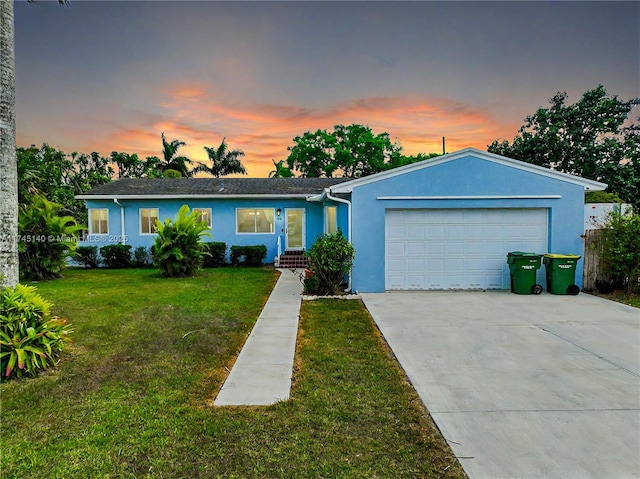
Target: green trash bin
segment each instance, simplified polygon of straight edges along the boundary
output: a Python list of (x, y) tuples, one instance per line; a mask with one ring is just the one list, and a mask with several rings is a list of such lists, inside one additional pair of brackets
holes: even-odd
[(540, 294), (543, 290), (542, 286), (536, 283), (536, 275), (537, 271), (541, 266), (541, 259), (542, 255), (516, 251), (507, 253), (507, 261), (510, 269), (511, 285), (511, 292), (518, 294)]
[(546, 275), (547, 291), (553, 294), (562, 295), (578, 295), (581, 289), (575, 283), (575, 275), (577, 263), (582, 257), (578, 255), (550, 254), (544, 254), (544, 261)]

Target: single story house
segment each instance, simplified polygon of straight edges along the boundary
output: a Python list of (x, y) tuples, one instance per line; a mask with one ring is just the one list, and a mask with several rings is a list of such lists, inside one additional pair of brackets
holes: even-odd
[[(89, 234), (86, 244), (98, 245), (123, 241), (134, 246), (151, 246), (154, 237), (153, 220), (174, 217), (183, 203), (198, 211), (211, 227), (212, 241), (223, 241), (229, 245), (266, 244), (270, 261), (286, 251), (308, 249), (319, 235), (341, 229), (356, 248), (356, 256), (350, 280), (351, 290), (363, 292), (380, 292), (389, 290), (509, 289), (511, 281), (505, 255), (511, 251), (583, 254), (584, 212), (584, 190), (605, 190), (604, 184), (471, 148), (358, 179), (277, 178), (263, 179), (240, 178), (200, 179), (122, 179), (96, 188), (77, 198), (85, 200), (89, 213)], [(576, 274), (576, 284), (582, 286), (582, 264), (580, 260)], [(538, 282), (544, 285), (542, 268)]]

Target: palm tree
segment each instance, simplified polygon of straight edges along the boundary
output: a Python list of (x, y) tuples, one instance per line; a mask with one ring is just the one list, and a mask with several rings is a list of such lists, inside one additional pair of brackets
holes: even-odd
[[(18, 194), (15, 115), (15, 57), (13, 0), (0, 0), (0, 287), (7, 286), (15, 286), (19, 280), (18, 240)], [(67, 0), (57, 0), (62, 5), (68, 4)]]
[(184, 156), (177, 156), (177, 152), (179, 148), (186, 145), (186, 143), (177, 139), (172, 140), (170, 143), (166, 141), (164, 133), (162, 133), (163, 152), (163, 159), (158, 166), (159, 171), (176, 170), (184, 177), (188, 177), (192, 176), (193, 172), (188, 170), (188, 166), (193, 162), (190, 159)]
[(271, 178), (289, 178), (294, 176), (293, 172), (284, 164), (284, 159), (277, 162), (273, 159), (272, 159), (275, 169), (270, 172), (268, 176)]
[(193, 170), (194, 173), (200, 172), (204, 172), (218, 178), (232, 174), (248, 174), (238, 157), (245, 156), (243, 150), (229, 150), (225, 142), (225, 137), (217, 149), (205, 146), (204, 148), (212, 165), (209, 166), (199, 162)]

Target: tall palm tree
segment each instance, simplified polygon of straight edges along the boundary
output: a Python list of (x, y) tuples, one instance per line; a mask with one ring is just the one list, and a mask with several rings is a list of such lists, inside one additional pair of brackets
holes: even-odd
[[(13, 0), (0, 0), (0, 286), (14, 286), (19, 282), (18, 238), (18, 194), (16, 144), (15, 109), (15, 57)], [(67, 0), (57, 0), (62, 5), (68, 4)]]
[(177, 139), (172, 140), (169, 144), (166, 139), (164, 133), (162, 133), (163, 152), (163, 159), (161, 163), (158, 167), (160, 171), (171, 170), (176, 170), (184, 177), (188, 177), (192, 176), (192, 172), (187, 168), (192, 162), (188, 157), (182, 156), (178, 156), (177, 152), (179, 148), (186, 145), (186, 143)]
[(222, 142), (218, 148), (204, 146), (211, 164), (211, 166), (198, 162), (197, 166), (193, 169), (193, 173), (202, 172), (210, 174), (217, 178), (233, 174), (247, 174), (246, 170), (238, 158), (246, 154), (241, 150), (229, 150), (225, 142), (225, 137)]

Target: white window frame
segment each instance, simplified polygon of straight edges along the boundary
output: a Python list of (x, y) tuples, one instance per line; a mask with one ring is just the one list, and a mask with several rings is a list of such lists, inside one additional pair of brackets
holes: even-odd
[[(159, 219), (159, 208), (155, 207), (147, 207), (143, 208), (139, 208), (139, 234), (142, 236), (148, 236), (158, 234), (155, 232), (143, 232), (142, 228), (143, 224), (142, 219), (142, 211), (145, 210), (156, 210), (156, 218)], [(149, 226), (149, 230), (151, 231), (153, 225), (151, 223)], [(150, 213), (149, 215), (149, 219), (151, 217)]]
[(192, 212), (206, 212), (208, 216), (207, 215), (208, 219), (207, 226), (210, 230), (212, 227), (212, 209), (210, 208), (194, 208), (193, 207)]
[[(110, 230), (109, 217), (109, 208), (89, 208), (89, 235), (108, 235)], [(103, 233), (101, 232), (93, 232), (93, 220), (91, 216), (93, 211), (106, 211), (106, 221), (107, 225), (106, 227), (107, 231)]]
[[(275, 234), (275, 223), (276, 219), (275, 208), (265, 207), (247, 207), (243, 208), (236, 208), (235, 220), (236, 224), (236, 235), (252, 235), (261, 234), (259, 235), (268, 234)], [(273, 210), (273, 216), (272, 231), (268, 232), (260, 232), (256, 231), (256, 215), (254, 214), (254, 232), (240, 232), (238, 226), (239, 226), (238, 219), (238, 212), (241, 210), (253, 210), (255, 214), (257, 210)]]
[(338, 231), (338, 210), (337, 206), (325, 206), (325, 219), (324, 230), (325, 234), (331, 234), (329, 231), (329, 213), (328, 213), (331, 208), (335, 210), (335, 229), (334, 233)]

